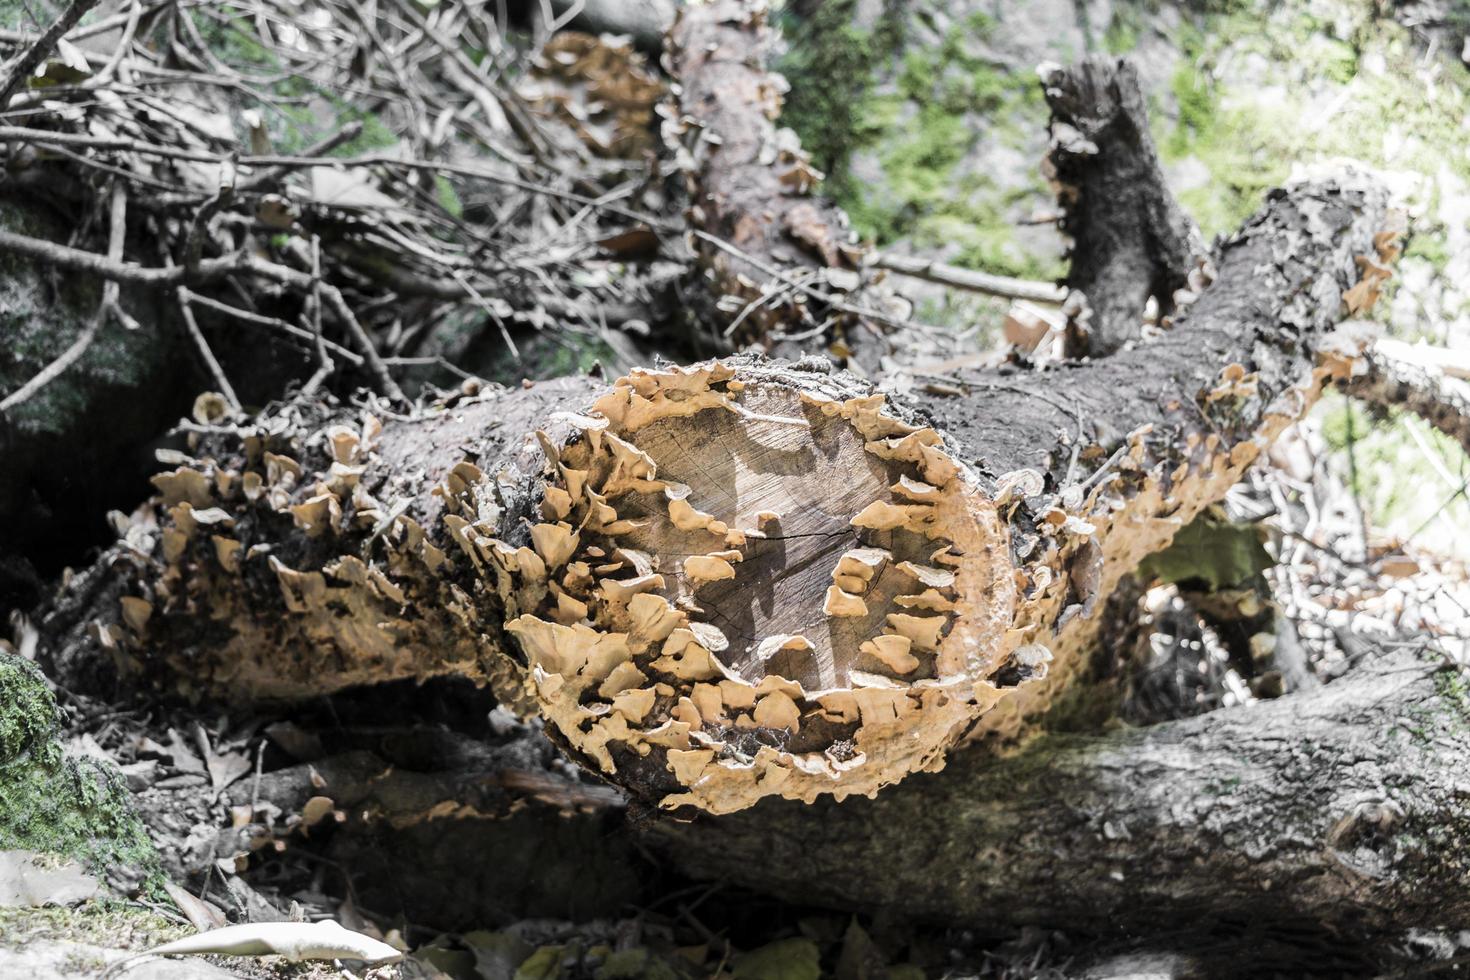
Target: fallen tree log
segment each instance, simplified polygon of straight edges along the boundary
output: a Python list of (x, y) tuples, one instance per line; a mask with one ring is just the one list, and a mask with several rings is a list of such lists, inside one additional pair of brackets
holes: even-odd
[[(1156, 934), (1163, 922), (1197, 936), (1221, 921), (1270, 923), (1280, 931), (1336, 932), (1345, 943), (1369, 945), (1408, 927), (1455, 930), (1470, 924), (1470, 894), (1463, 888), (1470, 841), (1464, 813), (1470, 740), (1463, 668), (1401, 651), (1372, 662), (1313, 692), (1104, 736), (1046, 735), (1005, 759), (972, 750), (957, 753), (942, 773), (919, 775), (873, 799), (803, 806), (767, 799), (745, 813), (681, 824), (666, 820), (646, 823), (645, 832), (669, 862), (696, 876), (749, 885), (791, 900), (850, 908), (901, 910), (902, 915), (993, 931), (1038, 925), (1097, 935)], [(1218, 976), (1249, 974), (1233, 961), (1218, 966)]]
[(1124, 574), (1231, 486), (1271, 439), (1306, 410), (1327, 378), (1352, 372), (1364, 339), (1333, 334), (1345, 307), (1371, 299), (1397, 246), (1381, 193), (1366, 181), (1307, 183), (1275, 197), (1218, 255), (1219, 278), (1164, 337), (1134, 352), (1029, 378), (987, 371), (961, 375), (965, 394), (888, 398), (821, 361), (791, 365), (752, 358), (636, 373), (609, 386), (590, 378), (477, 392), (413, 419), (381, 421), (373, 407), (289, 406), (250, 425), (220, 424), (209, 398), (199, 404), (189, 452), (168, 457), (172, 470), (153, 478), (160, 494), (82, 586), (78, 642), (57, 647), (64, 672), (106, 656), (185, 692), (239, 703), (310, 698), (348, 686), (456, 675), (491, 685), (500, 700), (546, 717), (550, 732), (587, 766), (661, 806), (736, 811), (767, 795), (870, 794), (916, 770), (938, 768), (954, 741), (973, 728), (999, 739), (1014, 738), (1067, 687), (1090, 644), (1100, 601)]
[[(709, 283), (697, 291), (701, 323), (725, 338), (762, 341), (777, 354), (800, 352), (800, 341), (786, 343), (789, 334), (807, 335), (809, 349), (824, 349), (822, 319), (844, 305), (846, 291), (858, 289), (863, 254), (840, 208), (813, 190), (821, 179), (792, 130), (777, 128), (786, 82), (767, 68), (774, 39), (764, 5), (741, 0), (682, 6), (668, 35), (666, 65), (678, 82), (677, 114), (665, 121), (664, 136), (686, 178), (692, 246), (700, 273)], [(850, 348), (872, 343), (878, 327), (854, 319)]]

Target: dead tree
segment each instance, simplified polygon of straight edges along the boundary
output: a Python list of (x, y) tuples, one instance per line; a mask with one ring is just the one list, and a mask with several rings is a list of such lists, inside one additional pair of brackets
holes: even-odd
[(585, 378), (481, 393), (414, 420), (384, 422), (371, 412), (290, 409), (248, 427), (212, 427), (203, 403), (191, 453), (153, 479), (160, 495), (112, 566), (126, 585), (115, 622), (93, 630), (125, 665), (161, 657), (185, 686), (238, 701), (302, 698), (354, 685), (458, 675), (493, 684), (502, 699), (536, 709), (587, 763), (649, 800), (724, 813), (773, 794), (810, 800), (820, 793), (870, 793), (912, 771), (942, 765), (945, 749), (976, 723), (994, 736), (1013, 737), (1069, 681), (1093, 636), (1094, 613), (1117, 579), (1232, 485), (1274, 435), (1304, 412), (1329, 376), (1349, 374), (1359, 349), (1333, 332), (1347, 294), (1361, 283), (1356, 256), (1386, 257), (1394, 247), (1380, 193), (1370, 186), (1322, 182), (1281, 194), (1218, 255), (1219, 279), (1164, 338), (1140, 350), (1030, 380), (977, 371), (962, 378), (967, 394), (890, 398), (820, 362), (789, 364), (748, 358), (638, 373), (607, 386)]
[(1077, 293), (1067, 336), (1071, 356), (1108, 355), (1139, 335), (1141, 313), (1151, 300), (1158, 316), (1167, 317), (1208, 282), (1211, 273), (1200, 232), (1169, 194), (1150, 133), (1138, 76), (1130, 63), (1094, 57), (1069, 70), (1043, 65), (1042, 80), (1051, 114), (1051, 144), (1043, 169), (1052, 182), (1063, 211), (1061, 226), (1073, 239), (1066, 285)]
[[(1454, 820), (1460, 707), (1416, 660), (1261, 708), (1100, 739), (1034, 738), (1061, 699), (1089, 697), (1076, 681), (1096, 636), (1101, 603), (1123, 575), (1224, 492), (1330, 380), (1355, 374), (1369, 338), (1339, 322), (1371, 305), (1397, 251), (1397, 224), (1374, 182), (1349, 175), (1273, 192), (1262, 211), (1215, 251), (1213, 283), (1176, 309), (1170, 331), (1129, 351), (1032, 375), (975, 369), (945, 393), (888, 394), (820, 359), (790, 362), (747, 355), (682, 367), (469, 391), (402, 418), (378, 404), (292, 403), (245, 424), (224, 421), (214, 400), (200, 399), (187, 453), (173, 455), (121, 544), (74, 584), (71, 605), (52, 619), (54, 666), (72, 678), (103, 662), (177, 692), (240, 704), (289, 703), (363, 685), (458, 676), (487, 686), (499, 702), (539, 717), (570, 756), (641, 801), (697, 819), (646, 828), (678, 865), (794, 896), (858, 906), (901, 904), (908, 913), (959, 923), (1149, 924), (1155, 915), (1246, 910), (1259, 896), (1334, 925), (1466, 924), (1470, 910), (1459, 898), (1430, 907), (1470, 854)], [(1444, 712), (1445, 738), (1412, 749), (1413, 767), (1391, 774), (1392, 758), (1365, 747), (1396, 713), (1427, 705)], [(455, 812), (455, 802), (418, 791), (393, 798), (424, 816)], [(1139, 303), (1178, 256), (1157, 255), (1134, 295)], [(728, 9), (690, 7), (684, 18), (727, 17)], [(1142, 900), (1120, 920), (1110, 909), (1133, 894)]]

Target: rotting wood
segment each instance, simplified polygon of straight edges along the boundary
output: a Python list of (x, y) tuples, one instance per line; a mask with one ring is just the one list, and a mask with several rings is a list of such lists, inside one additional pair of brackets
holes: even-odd
[[(1332, 685), (1277, 700), (1105, 735), (1046, 734), (1012, 756), (960, 750), (942, 773), (918, 775), (872, 799), (803, 806), (772, 798), (744, 813), (692, 822), (648, 821), (637, 826), (661, 859), (697, 878), (747, 885), (795, 902), (878, 912), (999, 934), (1028, 926), (1086, 935), (1156, 934), (1161, 922), (1195, 938), (1224, 922), (1262, 924), (1296, 940), (1324, 933), (1351, 947), (1399, 941), (1407, 928), (1457, 930), (1470, 925), (1470, 895), (1462, 885), (1470, 844), (1463, 813), (1464, 763), (1470, 748), (1464, 705), (1454, 664), (1402, 650), (1379, 653)], [(1241, 976), (1234, 956), (1208, 975)]]
[(467, 394), (414, 421), (320, 407), (290, 408), (245, 427), (211, 428), (213, 409), (202, 401), (190, 451), (154, 480), (160, 493), (97, 572), (111, 581), (84, 626), (99, 648), (130, 669), (161, 660), (184, 691), (239, 701), (304, 698), (353, 685), (456, 674), (490, 685), (501, 700), (547, 717), (556, 736), (587, 765), (647, 800), (726, 812), (768, 795), (869, 794), (917, 769), (941, 767), (945, 748), (972, 726), (989, 737), (1017, 738), (1073, 677), (1095, 630), (1094, 610), (1121, 576), (1228, 489), (1276, 434), (1306, 411), (1328, 378), (1350, 376), (1368, 339), (1358, 331), (1333, 332), (1350, 295), (1371, 294), (1387, 273), (1398, 233), (1374, 184), (1350, 177), (1283, 191), (1219, 253), (1220, 279), (1165, 336), (1145, 348), (1031, 378), (975, 371), (958, 376), (968, 395), (888, 398), (820, 361), (789, 365), (749, 357), (634, 373), (610, 387), (587, 378)]
[(1462, 358), (1446, 357), (1449, 352), (1380, 339), (1367, 354), (1366, 370), (1345, 382), (1343, 390), (1354, 397), (1383, 409), (1400, 409), (1412, 412), (1470, 452), (1470, 387), (1464, 379), (1467, 372)]
[[(677, 103), (664, 123), (664, 139), (674, 150), (690, 191), (689, 222), (696, 233), (692, 242), (713, 301), (705, 319), (723, 332), (733, 325), (741, 336), (780, 344), (777, 335), (823, 322), (822, 301), (815, 296), (858, 289), (864, 250), (856, 244), (841, 209), (812, 191), (823, 175), (814, 169), (793, 131), (777, 127), (785, 81), (766, 67), (774, 36), (767, 23), (766, 5), (745, 0), (718, 0), (714, 3), (682, 6), (669, 34), (665, 62), (679, 84)], [(853, 344), (866, 342), (857, 329)]]
[(1070, 356), (1103, 356), (1140, 337), (1147, 301), (1154, 300), (1154, 319), (1165, 324), (1211, 280), (1214, 271), (1197, 228), (1169, 193), (1150, 133), (1146, 109), (1136, 70), (1128, 60), (1094, 56), (1070, 68), (1045, 64), (1039, 69), (1051, 117), (1051, 144), (1043, 165), (1063, 212), (1061, 227), (1072, 239), (1066, 286), (1080, 294), (1067, 332)]

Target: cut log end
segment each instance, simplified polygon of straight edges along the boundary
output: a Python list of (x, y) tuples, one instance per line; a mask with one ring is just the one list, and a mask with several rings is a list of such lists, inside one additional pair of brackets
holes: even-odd
[(640, 373), (621, 379), (584, 415), (567, 415), (562, 436), (539, 435), (549, 463), (540, 517), (501, 591), (522, 600), (508, 626), (524, 653), (529, 694), (566, 744), (614, 779), (657, 796), (660, 805), (729, 813), (774, 794), (811, 801), (819, 794), (869, 794), (915, 770), (934, 767), (962, 729), (1003, 694), (992, 681), (1010, 657), (1005, 638), (1017, 604), (1006, 527), (968, 469), (947, 451), (940, 433), (889, 414), (882, 395), (854, 392), (852, 382), (776, 369), (715, 364)]

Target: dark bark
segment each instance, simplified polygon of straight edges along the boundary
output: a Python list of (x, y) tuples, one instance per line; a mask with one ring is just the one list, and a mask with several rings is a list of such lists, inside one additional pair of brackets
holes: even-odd
[(1344, 383), (1343, 390), (1354, 397), (1384, 409), (1400, 409), (1414, 413), (1470, 452), (1470, 399), (1465, 382), (1446, 377), (1443, 372), (1431, 365), (1397, 357), (1388, 349), (1374, 347), (1367, 356), (1366, 372)]
[(1062, 228), (1073, 238), (1067, 286), (1084, 294), (1090, 318), (1073, 321), (1068, 343), (1072, 356), (1109, 354), (1138, 337), (1147, 299), (1156, 298), (1160, 317), (1173, 313), (1175, 292), (1189, 288), (1189, 274), (1204, 262), (1205, 249), (1197, 228), (1169, 194), (1150, 133), (1147, 113), (1135, 68), (1127, 60), (1093, 57), (1072, 68), (1054, 68), (1043, 75), (1046, 98), (1052, 113), (1049, 164), (1064, 213)]
[(1455, 666), (1393, 654), (1318, 691), (1102, 737), (1047, 735), (1006, 759), (971, 750), (953, 757), (943, 773), (916, 776), (873, 799), (803, 806), (771, 799), (744, 813), (682, 825), (662, 820), (644, 828), (670, 861), (694, 875), (753, 885), (792, 900), (871, 909), (992, 931), (1038, 924), (1094, 933), (1156, 932), (1164, 922), (1206, 929), (1211, 919), (1316, 923), (1354, 941), (1409, 926), (1456, 929), (1470, 924), (1470, 893), (1463, 887), (1470, 850), (1462, 773), (1470, 739), (1461, 675)]

